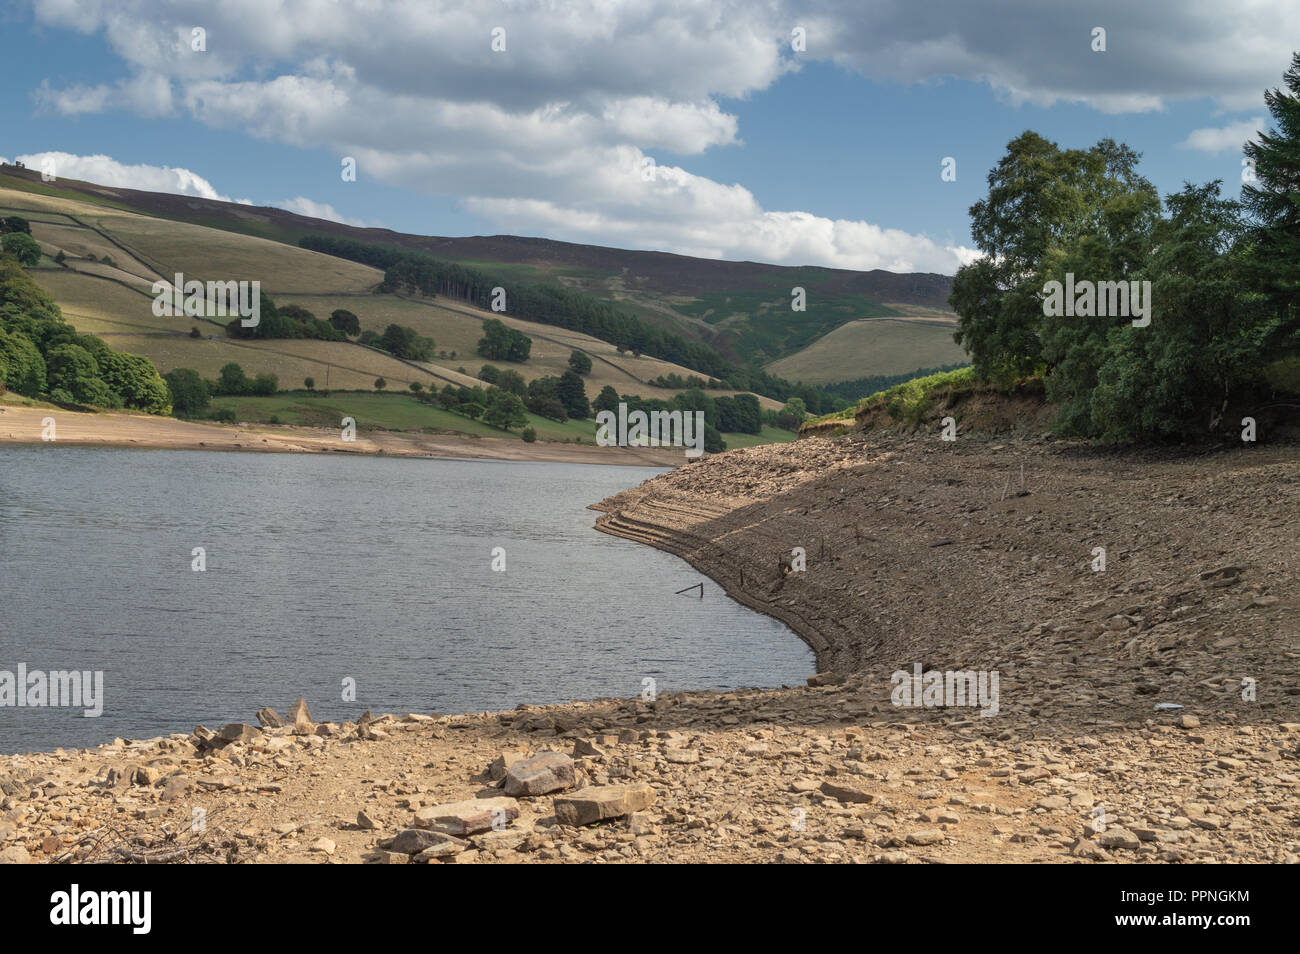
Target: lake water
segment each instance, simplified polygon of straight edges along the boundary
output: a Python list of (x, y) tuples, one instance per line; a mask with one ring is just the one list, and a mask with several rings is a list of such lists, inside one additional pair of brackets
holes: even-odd
[[(635, 697), (648, 677), (660, 692), (800, 683), (815, 670), (812, 652), (786, 626), (741, 606), (682, 561), (666, 553), (597, 532), (588, 505), (652, 477), (654, 468), (542, 463), (99, 449), (45, 446), (0, 447), (0, 671), (103, 670), (103, 715), (86, 719), (80, 709), (0, 707), (0, 754), (82, 746), (254, 719), (261, 705), (284, 713), (292, 699), (305, 696), (317, 720), (354, 720), (362, 711), (469, 712), (610, 696)], [(704, 599), (673, 593), (704, 579)], [(196, 547), (205, 548), (206, 571), (191, 569)], [(505, 572), (491, 569), (496, 547), (504, 548)], [(345, 680), (355, 680), (355, 701), (343, 701)]]

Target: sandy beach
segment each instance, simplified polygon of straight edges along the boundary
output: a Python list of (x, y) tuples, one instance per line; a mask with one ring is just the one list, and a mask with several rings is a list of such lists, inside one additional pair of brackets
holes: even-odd
[(152, 449), (303, 453), (334, 453), (418, 457), (443, 457), (667, 467), (685, 462), (683, 451), (646, 448), (604, 447), (539, 441), (531, 443), (509, 438), (478, 438), (462, 435), (358, 430), (354, 441), (344, 442), (339, 430), (266, 424), (227, 425), (137, 414), (74, 412), (56, 409), (0, 404), (0, 444), (43, 444), (44, 418), (55, 418), (55, 444), (62, 445)]

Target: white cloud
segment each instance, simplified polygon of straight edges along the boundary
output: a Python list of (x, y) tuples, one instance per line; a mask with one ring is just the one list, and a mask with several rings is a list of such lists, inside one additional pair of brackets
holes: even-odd
[[(54, 175), (59, 178), (82, 180), (110, 187), (192, 196), (250, 206), (256, 204), (249, 198), (232, 199), (216, 190), (207, 179), (185, 168), (143, 164), (125, 165), (106, 155), (80, 156), (63, 152), (42, 152), (18, 156), (29, 168), (42, 169), (47, 160), (52, 162)], [(279, 208), (302, 215), (360, 227), (377, 227), (370, 223), (344, 216), (328, 203), (321, 203), (304, 196), (261, 204)]]
[(63, 152), (40, 152), (17, 157), (31, 168), (43, 168), (47, 161), (52, 162), (55, 177), (89, 181), (106, 186), (193, 196), (229, 202), (229, 197), (218, 193), (206, 179), (184, 168), (143, 164), (129, 165), (120, 163), (106, 155), (80, 156)]
[(301, 215), (359, 227), (373, 227), (368, 223), (361, 220), (349, 218), (342, 215), (330, 204), (317, 202), (309, 198), (300, 196), (290, 199), (266, 203), (273, 207), (280, 208)]
[[(1291, 0), (1240, 0), (1232, 17), (1204, 0), (1095, 0), (1083, 17), (1075, 7), (1032, 0), (1001, 0), (994, 9), (964, 0), (872, 0), (767, 0), (570, 0), (477, 4), (460, 0), (232, 0), (206, 8), (207, 52), (191, 51), (192, 10), (176, 0), (32, 0), (40, 24), (102, 34), (130, 71), (130, 78), (106, 85), (37, 90), (39, 103), (69, 116), (120, 108), (146, 115), (184, 115), (215, 127), (358, 159), (358, 175), (414, 190), (453, 196), (504, 231), (540, 230), (553, 237), (776, 262), (952, 271), (971, 251), (874, 224), (764, 208), (746, 187), (715, 182), (667, 164), (649, 189), (635, 172), (641, 158), (659, 152), (681, 157), (742, 144), (742, 129), (720, 103), (760, 93), (806, 61), (830, 62), (881, 83), (936, 83), (951, 78), (987, 85), (1013, 103), (1079, 103), (1106, 113), (1154, 111), (1178, 99), (1208, 98), (1237, 113), (1257, 105), (1266, 86), (1276, 85), (1300, 30), (1300, 7)], [(796, 55), (789, 46), (792, 26), (807, 29), (807, 50)], [(1092, 27), (1106, 26), (1107, 52), (1092, 52)], [(506, 53), (490, 50), (491, 30), (506, 28)], [(1192, 149), (1217, 140), (1199, 130), (1187, 142)]]
[(1193, 149), (1212, 154), (1241, 150), (1243, 143), (1254, 138), (1268, 126), (1264, 117), (1257, 117), (1217, 128), (1202, 128), (1193, 130), (1183, 142), (1179, 143), (1180, 147)]

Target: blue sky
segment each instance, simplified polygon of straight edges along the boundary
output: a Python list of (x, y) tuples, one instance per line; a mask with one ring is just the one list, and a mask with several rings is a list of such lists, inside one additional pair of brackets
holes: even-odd
[[(865, 9), (828, 0), (792, 7), (684, 0), (485, 3), (304, 0), (279, 5), (232, 0), (217, 11), (181, 0), (41, 0), (6, 7), (0, 31), (0, 157), (56, 155), (59, 175), (139, 188), (213, 195), (411, 232), (450, 235), (509, 233), (735, 259), (949, 273), (973, 254), (967, 210), (983, 194), (987, 172), (1012, 137), (1029, 128), (1070, 147), (1115, 137), (1143, 153), (1142, 171), (1163, 192), (1218, 177), (1234, 192), (1240, 186), (1240, 142), (1265, 116), (1263, 89), (1278, 85), (1300, 37), (1296, 4), (1248, 2), (1230, 14), (1181, 3), (1097, 3), (1084, 15), (1020, 0), (988, 4), (939, 0), (922, 10), (885, 0)], [(790, 24), (806, 24), (807, 49), (791, 50)], [(340, 178), (342, 156), (358, 158), (357, 182)], [(1093, 51), (1092, 26), (1105, 23), (1107, 51)], [(940, 162), (956, 158), (957, 181), (941, 182)], [(490, 49), (496, 25), (506, 30), (506, 50)], [(645, 156), (657, 163), (654, 181), (638, 174)], [(188, 41), (196, 24), (206, 30), (201, 52)]]

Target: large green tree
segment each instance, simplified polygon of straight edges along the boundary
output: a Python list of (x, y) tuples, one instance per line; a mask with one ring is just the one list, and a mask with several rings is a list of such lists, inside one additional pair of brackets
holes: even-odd
[(1277, 88), (1264, 92), (1274, 128), (1260, 133), (1257, 140), (1247, 142), (1243, 149), (1246, 158), (1252, 165), (1253, 179), (1242, 186), (1242, 200), (1253, 221), (1252, 250), (1245, 262), (1251, 281), (1267, 297), (1275, 316), (1275, 324), (1270, 333), (1270, 345), (1290, 350), (1300, 345), (1300, 53), (1295, 53), (1284, 77), (1285, 89)]
[(959, 315), (955, 340), (969, 352), (978, 377), (1003, 383), (1033, 372), (1044, 360), (1040, 337), (1042, 269), (1049, 252), (1069, 247), (1105, 226), (1108, 217), (1120, 215), (1116, 208), (1159, 201), (1154, 187), (1135, 171), (1140, 154), (1107, 138), (1088, 150), (1065, 149), (1029, 130), (1010, 142), (1006, 154), (988, 175), (989, 194), (971, 207), (972, 233), (983, 256), (957, 270), (949, 303)]

